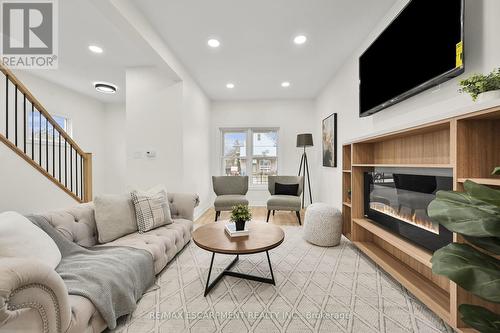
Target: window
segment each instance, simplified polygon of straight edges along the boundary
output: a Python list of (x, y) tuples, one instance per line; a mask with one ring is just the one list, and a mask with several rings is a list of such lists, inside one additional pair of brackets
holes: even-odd
[(249, 176), (250, 180), (250, 185), (266, 185), (268, 182), (268, 176), (277, 174), (278, 129), (251, 129), (239, 129), (235, 130), (225, 129), (221, 129), (223, 142), (222, 171), (223, 175), (233, 176), (236, 175)]
[[(53, 126), (48, 122), (44, 116), (40, 117), (39, 111), (34, 111), (32, 115), (30, 111), (27, 114), (27, 131), (28, 141), (40, 142), (40, 136), (42, 139), (42, 145), (46, 139), (44, 139), (47, 131), (48, 133), (48, 141), (51, 142), (53, 141), (52, 134), (53, 130)], [(52, 117), (56, 122), (68, 135), (72, 135), (71, 131), (70, 120), (65, 117), (56, 115), (52, 115)], [(58, 134), (56, 129), (55, 133), (56, 143), (58, 139)]]

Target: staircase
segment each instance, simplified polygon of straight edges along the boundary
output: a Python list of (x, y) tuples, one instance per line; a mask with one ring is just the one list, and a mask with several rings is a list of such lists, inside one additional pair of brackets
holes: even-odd
[(2, 142), (43, 175), (80, 203), (92, 201), (92, 154), (84, 152), (70, 136), (54, 119), (41, 104), (15, 76), (10, 70), (0, 64), (0, 89), (0, 102), (5, 105), (0, 105), (0, 142)]

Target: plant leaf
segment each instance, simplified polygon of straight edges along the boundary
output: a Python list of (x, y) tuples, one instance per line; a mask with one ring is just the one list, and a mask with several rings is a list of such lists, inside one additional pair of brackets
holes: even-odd
[(500, 207), (500, 191), (491, 188), (487, 186), (478, 184), (472, 181), (467, 180), (464, 184), (465, 191), (471, 196), (476, 199), (481, 200), (494, 205)]
[(469, 236), (480, 237), (500, 237), (500, 207), (496, 206), (484, 201), (473, 198), (469, 194), (449, 191), (438, 191), (436, 199), (432, 201), (428, 208), (428, 215), (434, 221), (445, 226), (448, 230)]
[(500, 175), (500, 167), (496, 167), (493, 172), (492, 175)]
[(500, 255), (500, 238), (490, 237), (478, 237), (464, 236), (465, 239), (472, 244), (491, 253), (498, 255)]
[(461, 314), (461, 319), (468, 325), (482, 333), (500, 333), (500, 315), (492, 312), (485, 308), (478, 306), (466, 304), (461, 304), (458, 309)]
[(433, 273), (446, 276), (466, 290), (486, 300), (500, 304), (500, 261), (478, 251), (469, 245), (463, 244), (452, 243), (434, 252), (432, 259), (432, 269)]

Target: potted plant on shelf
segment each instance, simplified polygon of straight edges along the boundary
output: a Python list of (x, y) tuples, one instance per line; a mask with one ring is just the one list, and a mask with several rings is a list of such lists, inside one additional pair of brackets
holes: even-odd
[(496, 68), (490, 73), (486, 75), (482, 74), (475, 74), (468, 78), (459, 82), (461, 87), (460, 92), (465, 92), (469, 94), (475, 102), (478, 98), (480, 100), (485, 100), (500, 99), (500, 68)]
[[(465, 192), (442, 191), (438, 192), (435, 200), (429, 205), (428, 212), (432, 220), (441, 224), (451, 231), (460, 234), (468, 243), (452, 243), (440, 249), (433, 254), (432, 261), (432, 270), (435, 274), (444, 275), (464, 289), (485, 300), (494, 303), (500, 304), (500, 260), (496, 258), (500, 255), (500, 191), (467, 180), (464, 184)], [(500, 315), (480, 306), (469, 304), (461, 304), (458, 309), (464, 322), (482, 333), (500, 332)], [(496, 168), (493, 173), (500, 173), (500, 168)]]
[(236, 229), (238, 231), (240, 231), (245, 230), (245, 226), (246, 222), (251, 220), (252, 216), (248, 206), (244, 205), (237, 205), (232, 208), (230, 220), (235, 223)]

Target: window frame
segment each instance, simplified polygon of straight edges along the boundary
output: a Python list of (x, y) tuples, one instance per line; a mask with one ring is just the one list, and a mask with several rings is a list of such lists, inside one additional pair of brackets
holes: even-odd
[[(63, 128), (70, 138), (73, 138), (73, 134), (72, 121), (70, 117), (60, 114), (51, 114), (52, 117), (59, 117), (64, 119), (65, 121), (65, 127), (67, 128)], [(28, 144), (41, 144), (43, 147), (45, 144), (45, 140), (40, 141), (40, 139), (36, 132), (35, 133), (34, 141), (31, 137), (31, 128), (29, 125), (29, 123), (27, 119), (26, 129), (27, 133), (26, 142)], [(52, 135), (49, 135), (49, 138), (48, 143), (52, 143), (53, 142), (52, 137)], [(61, 140), (61, 147), (64, 143), (62, 138)], [(35, 115), (35, 119), (39, 118)], [(40, 111), (36, 111), (34, 112), (38, 112)], [(52, 126), (51, 124), (48, 125)], [(55, 145), (58, 145), (58, 141), (57, 144)]]
[(225, 175), (224, 162), (226, 157), (224, 153), (225, 137), (225, 133), (246, 132), (246, 167), (249, 185), (249, 189), (267, 190), (268, 186), (267, 184), (253, 184), (253, 179), (252, 175), (253, 171), (252, 165), (254, 157), (253, 146), (253, 134), (261, 132), (276, 132), (277, 139), (276, 148), (276, 173), (280, 174), (280, 127), (221, 127), (219, 130), (220, 139), (219, 146), (220, 151), (219, 156), (219, 175)]

